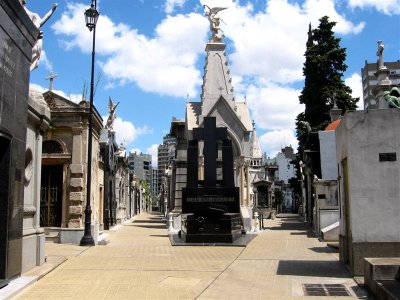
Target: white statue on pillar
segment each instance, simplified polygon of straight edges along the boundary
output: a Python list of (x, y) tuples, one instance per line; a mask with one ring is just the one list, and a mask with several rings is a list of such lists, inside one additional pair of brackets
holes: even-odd
[(384, 46), (381, 40), (380, 40), (376, 43), (378, 43), (378, 49), (376, 55), (378, 56), (377, 67), (378, 70), (381, 69), (385, 68), (384, 63), (383, 55), (384, 47)]
[(51, 16), (56, 9), (58, 5), (55, 2), (52, 6), (51, 10), (42, 18), (36, 13), (29, 11), (26, 7), (26, 1), (28, 0), (22, 0), (23, 7), (35, 26), (39, 29), (39, 35), (38, 35), (36, 43), (32, 49), (32, 58), (31, 62), (30, 71), (31, 71), (37, 68), (38, 66), (41, 54), (43, 41), (43, 33), (40, 29), (47, 21)]

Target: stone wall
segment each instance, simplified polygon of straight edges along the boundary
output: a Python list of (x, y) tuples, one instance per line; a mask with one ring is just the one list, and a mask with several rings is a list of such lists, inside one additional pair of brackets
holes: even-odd
[(42, 144), (44, 131), (47, 130), (50, 120), (50, 111), (41, 93), (31, 90), (28, 105), (28, 117), (25, 162), (26, 167), (25, 170), (24, 210), (23, 231), (23, 242), (22, 247), (23, 251), (22, 266), (22, 273), (36, 266), (42, 265), (45, 259), (44, 246), (45, 238), (43, 228), (40, 228), (40, 197), (41, 179), (42, 157)]
[(355, 111), (347, 112), (336, 131), (337, 159), (339, 166), (339, 178), (341, 212), (340, 228), (341, 242), (341, 259), (350, 263), (353, 274), (357, 275), (362, 269), (360, 260), (366, 255), (379, 257), (385, 253), (385, 249), (397, 249), (394, 255), (399, 256), (398, 246), (400, 242), (400, 232), (398, 228), (398, 217), (400, 213), (399, 199), (400, 191), (400, 140), (398, 136), (398, 128), (400, 128), (400, 111), (396, 109), (381, 109), (379, 110)]

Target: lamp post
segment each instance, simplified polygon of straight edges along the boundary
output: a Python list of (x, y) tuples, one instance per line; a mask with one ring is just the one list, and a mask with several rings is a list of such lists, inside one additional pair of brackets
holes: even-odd
[(94, 240), (91, 233), (91, 213), (92, 213), (90, 201), (91, 193), (91, 184), (92, 162), (92, 146), (93, 124), (93, 108), (94, 86), (94, 72), (95, 50), (95, 41), (96, 25), (99, 14), (97, 10), (97, 0), (92, 0), (90, 8), (85, 11), (85, 17), (86, 25), (90, 31), (93, 31), (92, 51), (91, 70), (90, 97), (89, 117), (88, 124), (89, 125), (88, 132), (87, 176), (86, 199), (85, 218), (85, 222), (84, 235), (81, 240), (80, 243), (81, 246), (95, 246)]

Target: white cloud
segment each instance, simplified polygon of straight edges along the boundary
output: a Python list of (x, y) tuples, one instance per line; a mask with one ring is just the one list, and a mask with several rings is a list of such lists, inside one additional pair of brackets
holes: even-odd
[(53, 65), (47, 57), (45, 50), (42, 50), (40, 58), (39, 65), (41, 64), (45, 67), (47, 71), (52, 72), (53, 70)]
[(228, 25), (221, 25), (227, 38), (233, 41), (233, 52), (229, 57), (232, 62), (232, 73), (241, 76), (258, 76), (267, 81), (279, 83), (290, 83), (302, 80), (302, 69), (309, 22), (315, 29), (319, 24), (319, 19), (324, 15), (328, 15), (332, 21), (336, 21), (335, 32), (343, 34), (350, 34), (359, 33), (364, 27), (365, 23), (354, 24), (336, 11), (333, 0), (306, 0), (303, 5), (286, 1), (272, 0), (267, 2), (265, 10), (255, 13), (251, 4), (240, 6), (239, 1), (227, 0), (217, 0), (213, 1), (201, 0), (202, 5), (212, 3), (212, 6), (220, 6), (230, 8), (220, 12), (219, 16)]
[(356, 7), (364, 9), (365, 8), (374, 8), (380, 12), (381, 12), (385, 14), (390, 15), (400, 14), (400, 0), (349, 0), (349, 1), (348, 5), (353, 8), (357, 8)]
[[(128, 145), (134, 141), (140, 136), (151, 133), (152, 131), (151, 129), (146, 126), (142, 127), (135, 127), (133, 123), (129, 121), (126, 121), (121, 118), (117, 117), (114, 122), (113, 128), (115, 132), (115, 137), (118, 144), (123, 143), (124, 145)], [(105, 124), (107, 120), (108, 116), (102, 116), (103, 120), (103, 124)]]
[(267, 84), (260, 83), (259, 85), (252, 85), (245, 87), (247, 101), (252, 114), (252, 116), (256, 123), (257, 127), (272, 130), (293, 129), (295, 125), (295, 119), (299, 113), (304, 110), (304, 106), (300, 104), (298, 98), (301, 90), (296, 90), (287, 86), (280, 86), (271, 83)]
[(147, 153), (151, 155), (152, 157), (152, 166), (154, 167), (158, 167), (158, 144), (153, 144), (147, 149)]
[(259, 137), (260, 144), (262, 148), (267, 154), (270, 157), (275, 157), (277, 153), (281, 151), (285, 146), (291, 145), (296, 150), (298, 146), (298, 142), (295, 135), (293, 130), (285, 129), (283, 130), (276, 130), (268, 132), (264, 134)]
[[(97, 36), (96, 50), (100, 55), (101, 65), (104, 73), (112, 81), (107, 84), (108, 88), (119, 85), (113, 81), (124, 84), (134, 82), (144, 91), (173, 96), (183, 97), (188, 93), (194, 98), (197, 93), (197, 88), (201, 83), (201, 74), (195, 65), (199, 55), (203, 52), (208, 29), (207, 19), (201, 14), (192, 13), (185, 15), (168, 16), (156, 27), (153, 38), (138, 33), (136, 29), (121, 23), (117, 24), (105, 15), (100, 15), (97, 30), (103, 34)], [(267, 82), (290, 83), (302, 80), (302, 67), (309, 21), (316, 28), (322, 12), (338, 23), (334, 31), (342, 34), (357, 33), (363, 29), (364, 23), (354, 24), (336, 11), (333, 0), (307, 0), (301, 5), (286, 1), (272, 0), (267, 2), (265, 10), (255, 13), (250, 2), (240, 6), (239, 1), (228, 0), (199, 1), (212, 7), (219, 6), (230, 8), (219, 13), (220, 17), (227, 25), (221, 25), (226, 35), (233, 43), (233, 52), (229, 57), (232, 62), (232, 73), (238, 76), (252, 76), (261, 77)], [(66, 49), (77, 47), (85, 52), (90, 53), (91, 34), (83, 24), (82, 12), (86, 5), (69, 3), (61, 18), (52, 27), (56, 34), (65, 39), (61, 42)], [(169, 11), (184, 4), (186, 0), (167, 0), (164, 7)], [(184, 81), (186, 88), (181, 88)]]
[[(77, 94), (65, 93), (64, 91), (60, 90), (53, 89), (53, 92), (77, 104), (82, 101), (82, 96), (81, 94)], [(34, 89), (42, 93), (43, 93), (49, 90), (48, 88), (45, 88), (38, 84), (32, 83), (30, 83), (30, 88)]]
[(345, 79), (345, 84), (351, 88), (352, 90), (352, 97), (354, 98), (359, 97), (359, 102), (357, 103), (358, 109), (364, 109), (363, 98), (362, 80), (361, 76), (357, 73), (353, 73), (350, 77)]
[(175, 7), (182, 7), (186, 1), (187, 0), (166, 0), (165, 7), (165, 11), (167, 14), (171, 14), (174, 11)]
[[(207, 30), (207, 20), (199, 14), (192, 13), (185, 15), (168, 16), (156, 27), (153, 39), (140, 34), (137, 30), (121, 23), (117, 25), (105, 15), (100, 15), (97, 25), (97, 30), (102, 33), (96, 36), (96, 51), (99, 55), (100, 64), (105, 75), (111, 80), (120, 83), (134, 82), (144, 91), (173, 96), (183, 97), (188, 93), (192, 95), (197, 95), (196, 87), (201, 84), (201, 74), (195, 65), (199, 55), (203, 53)], [(70, 4), (60, 18), (52, 27), (56, 34), (65, 38), (61, 42), (66, 49), (77, 47), (84, 52), (90, 53), (91, 35), (83, 23), (82, 12), (86, 6), (79, 4)], [(182, 82), (185, 82), (185, 88), (182, 88)], [(114, 86), (111, 82), (108, 87)]]

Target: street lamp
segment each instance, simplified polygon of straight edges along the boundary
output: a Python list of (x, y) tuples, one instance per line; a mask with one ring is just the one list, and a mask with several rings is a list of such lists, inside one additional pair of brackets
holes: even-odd
[(85, 17), (86, 25), (90, 31), (93, 31), (92, 51), (91, 70), (90, 97), (89, 117), (88, 124), (89, 122), (88, 135), (88, 147), (87, 170), (87, 178), (86, 197), (85, 220), (84, 236), (82, 238), (80, 242), (80, 246), (95, 246), (94, 240), (91, 233), (91, 213), (92, 213), (90, 201), (91, 193), (91, 184), (92, 162), (92, 146), (93, 124), (93, 108), (94, 86), (94, 72), (95, 50), (95, 42), (96, 24), (99, 16), (99, 12), (97, 10), (97, 0), (92, 1), (90, 8), (85, 11)]

